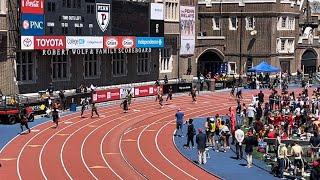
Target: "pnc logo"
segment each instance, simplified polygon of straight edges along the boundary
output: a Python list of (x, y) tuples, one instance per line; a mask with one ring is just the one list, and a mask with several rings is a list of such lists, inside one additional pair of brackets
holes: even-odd
[(43, 29), (43, 22), (41, 21), (34, 21), (24, 20), (22, 24), (24, 30), (25, 28), (25, 30), (32, 29)]

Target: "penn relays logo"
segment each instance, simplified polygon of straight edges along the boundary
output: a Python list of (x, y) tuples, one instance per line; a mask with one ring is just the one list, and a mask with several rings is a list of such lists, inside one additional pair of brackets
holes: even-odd
[(101, 3), (97, 3), (96, 6), (96, 16), (97, 22), (101, 30), (104, 32), (107, 28), (109, 24), (110, 18), (110, 4)]

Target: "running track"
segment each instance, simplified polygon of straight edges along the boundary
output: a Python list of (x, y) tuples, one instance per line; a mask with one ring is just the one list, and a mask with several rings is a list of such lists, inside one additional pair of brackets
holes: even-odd
[[(80, 113), (75, 113), (61, 117), (58, 129), (52, 128), (53, 124), (49, 122), (33, 127), (30, 134), (18, 136), (8, 143), (0, 152), (0, 160), (2, 164), (0, 171), (0, 179), (14, 180), (19, 179), (179, 179), (218, 179), (220, 178), (205, 171), (183, 157), (175, 148), (172, 138), (175, 127), (174, 114), (179, 106), (185, 112), (187, 118), (227, 113), (228, 108), (235, 105), (235, 101), (229, 97), (229, 92), (206, 94), (199, 96), (197, 104), (193, 104), (189, 96), (176, 97), (163, 108), (159, 108), (159, 104), (152, 100), (148, 100), (133, 104), (129, 113), (123, 113), (118, 105), (99, 108), (100, 118), (90, 118), (91, 112), (87, 111), (86, 118), (80, 118)], [(251, 97), (252, 91), (245, 96)]]

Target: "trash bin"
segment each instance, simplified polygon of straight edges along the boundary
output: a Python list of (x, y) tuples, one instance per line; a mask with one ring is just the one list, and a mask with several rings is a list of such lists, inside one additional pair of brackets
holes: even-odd
[(70, 111), (75, 112), (76, 111), (76, 107), (77, 107), (76, 103), (70, 103)]

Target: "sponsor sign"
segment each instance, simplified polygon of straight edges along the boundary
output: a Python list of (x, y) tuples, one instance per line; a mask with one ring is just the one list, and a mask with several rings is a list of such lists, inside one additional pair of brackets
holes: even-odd
[(117, 36), (104, 36), (104, 43), (103, 48), (110, 49), (115, 49), (119, 47), (120, 46), (119, 39)]
[(120, 95), (121, 99), (126, 98), (128, 94), (129, 94), (133, 95), (131, 96), (134, 97), (134, 88), (132, 87), (127, 87), (125, 88), (121, 88), (120, 91)]
[(163, 48), (164, 46), (164, 37), (137, 37), (136, 40), (136, 47), (141, 48)]
[(65, 49), (66, 47), (66, 45), (65, 36), (35, 36), (34, 39), (34, 49), (40, 49), (38, 50), (49, 49)]
[(111, 89), (107, 90), (103, 90), (97, 91), (92, 95), (92, 100), (97, 103), (109, 101), (118, 100), (120, 99), (120, 89)]
[(151, 48), (130, 48), (126, 49), (120, 48), (122, 49), (68, 49), (70, 50), (62, 49), (44, 49), (42, 50), (42, 54), (43, 56), (50, 55), (77, 55), (94, 54), (101, 55), (105, 54), (124, 53), (128, 54), (141, 53), (151, 53)]
[(180, 26), (181, 42), (180, 55), (192, 55), (194, 54), (195, 46), (195, 7), (187, 6), (180, 6)]
[(170, 85), (172, 87), (173, 93), (186, 92), (190, 92), (192, 88), (192, 83), (180, 83), (176, 84), (167, 84), (163, 85), (163, 93), (166, 94), (168, 93)]
[(153, 20), (162, 20), (163, 22), (164, 18), (164, 4), (162, 3), (151, 3), (150, 10), (150, 19)]
[(42, 15), (26, 14), (22, 14), (21, 17), (21, 35), (24, 36), (39, 36), (44, 35), (45, 31), (45, 27), (44, 16)]
[(151, 20), (150, 23), (150, 36), (153, 37), (164, 37), (164, 21), (162, 20)]
[(34, 48), (34, 36), (21, 36), (21, 50), (33, 50)]
[(100, 3), (96, 3), (96, 16), (97, 22), (102, 32), (104, 32), (107, 28), (109, 24), (110, 18), (110, 6), (111, 8), (110, 4)]
[[(134, 93), (135, 97), (141, 97), (148, 96), (157, 95), (158, 89), (158, 87), (156, 86), (138, 86), (140, 87), (135, 87), (134, 89)], [(162, 88), (161, 86), (160, 89)]]
[(21, 0), (21, 13), (40, 14), (44, 14), (44, 0)]
[(103, 49), (103, 37), (95, 36), (66, 36), (66, 49), (84, 49), (99, 48)]
[(142, 86), (138, 87), (136, 87), (135, 86), (134, 91), (135, 89), (134, 94), (136, 97), (140, 97), (149, 96), (149, 86)]
[(136, 37), (132, 36), (119, 36), (120, 45), (117, 47), (122, 48), (135, 48), (136, 46)]

